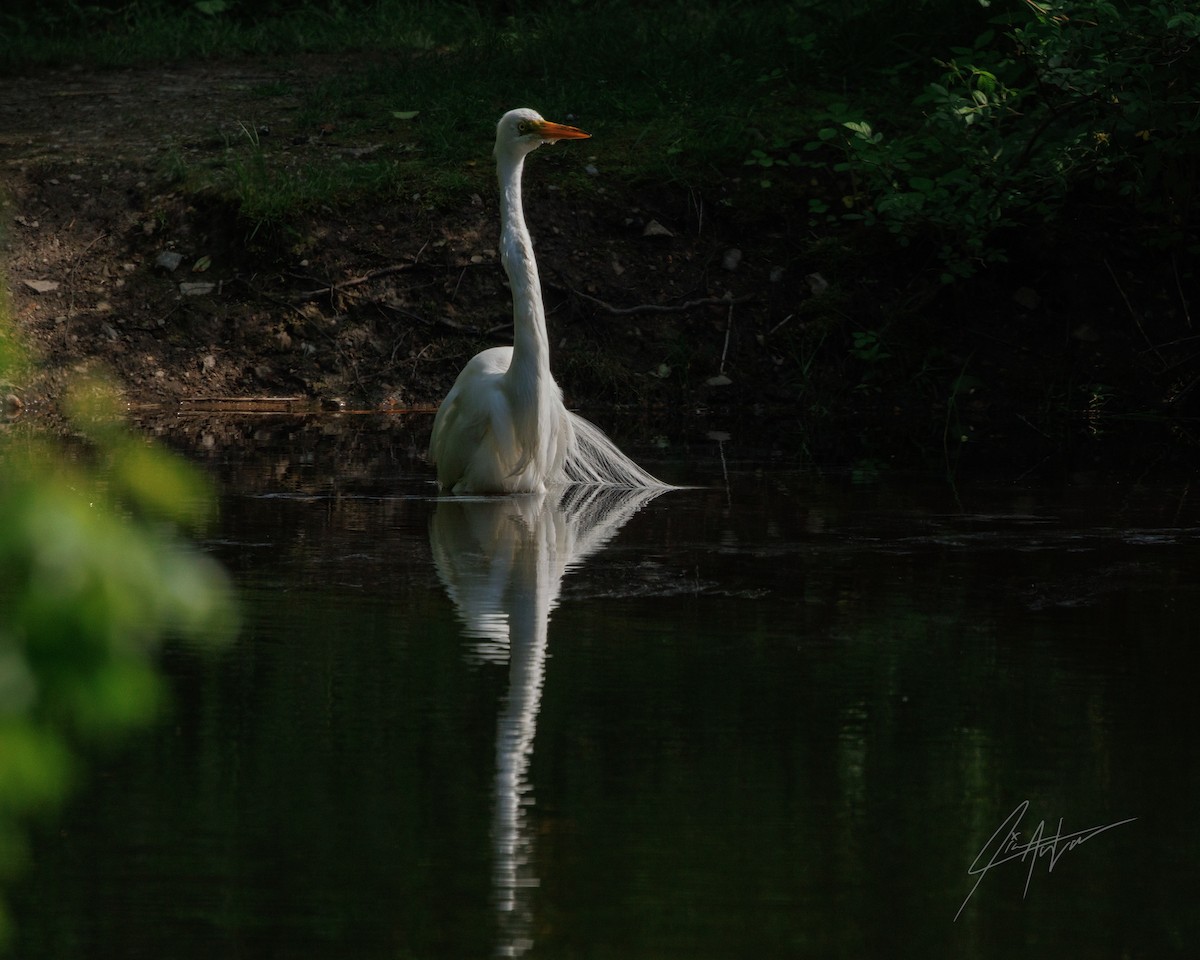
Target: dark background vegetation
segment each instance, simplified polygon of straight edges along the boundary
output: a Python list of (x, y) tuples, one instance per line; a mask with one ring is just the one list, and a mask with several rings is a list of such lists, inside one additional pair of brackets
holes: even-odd
[[(486, 148), (495, 116), (518, 102), (582, 116), (603, 151), (605, 197), (572, 167), (550, 174), (569, 202), (592, 209), (679, 210), (674, 251), (713, 266), (673, 290), (604, 286), (607, 262), (585, 263), (562, 283), (575, 291), (590, 271), (605, 301), (648, 304), (723, 294), (718, 265), (726, 248), (743, 252), (740, 294), (752, 297), (727, 324), (685, 312), (637, 357), (621, 333), (584, 339), (593, 358), (608, 357), (639, 374), (615, 385), (623, 400), (670, 407), (774, 405), (819, 431), (840, 418), (891, 433), (900, 415), (926, 440), (1020, 433), (1053, 442), (1075, 427), (1146, 417), (1187, 427), (1200, 395), (1200, 334), (1194, 329), (1197, 159), (1200, 154), (1200, 22), (1190, 3), (931, 0), (902, 5), (880, 2), (412, 3), (401, 0), (247, 3), (213, 0), (95, 3), (19, 0), (5, 9), (0, 71), (123, 69), (240, 58), (286, 63), (306, 55), (329, 56), (340, 67), (303, 93), (299, 125), (383, 142), (381, 152), (355, 165), (291, 168), (277, 144), (253, 135), (221, 165), (177, 155), (158, 166), (201, 211), (233, 211), (229, 242), (259, 272), (311, 247), (316, 222), (331, 215), (354, 217), (419, 193), (425, 216), (452, 224), (472, 194), (494, 208)], [(613, 371), (565, 348), (557, 360), (581, 403), (613, 397)], [(425, 360), (445, 361), (449, 376), (495, 324), (476, 322), (474, 340), (451, 349), (431, 330)], [(409, 383), (404, 402), (437, 403), (445, 376)], [(299, 375), (308, 392), (323, 392), (330, 381)], [(718, 369), (734, 381), (726, 390), (710, 388)], [(354, 264), (326, 262), (333, 279)], [(538, 240), (552, 267), (562, 257)]]

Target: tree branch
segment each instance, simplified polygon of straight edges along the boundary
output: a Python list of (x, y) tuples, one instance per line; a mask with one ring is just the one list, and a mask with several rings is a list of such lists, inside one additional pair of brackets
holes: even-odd
[(617, 316), (626, 316), (647, 313), (677, 313), (703, 306), (728, 306), (754, 299), (754, 295), (744, 295), (740, 297), (711, 297), (692, 300), (679, 304), (670, 305), (652, 304), (641, 304), (628, 307), (615, 307), (604, 301), (569, 287), (562, 287), (552, 284), (548, 284), (596, 305), (608, 313)]

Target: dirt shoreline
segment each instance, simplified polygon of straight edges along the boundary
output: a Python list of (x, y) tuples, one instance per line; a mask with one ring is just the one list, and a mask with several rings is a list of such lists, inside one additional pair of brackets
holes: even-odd
[[(306, 145), (292, 122), (297, 94), (265, 98), (256, 91), (271, 83), (296, 91), (335, 65), (320, 59), (316, 69), (217, 64), (112, 73), (56, 72), (7, 83), (0, 98), (0, 162), (8, 190), (6, 260), (15, 318), (37, 354), (39, 378), (24, 388), (28, 407), (49, 401), (82, 366), (97, 363), (117, 376), (133, 402), (168, 403), (186, 398), (285, 395), (331, 400), (351, 396), (382, 407), (436, 405), (461, 361), (481, 345), (506, 340), (510, 304), (497, 258), (494, 200), (476, 195), (461, 209), (431, 211), (418, 200), (340, 211), (301, 225), (297, 255), (266, 262), (243, 244), (246, 227), (218, 202), (206, 208), (166, 180), (163, 170), (174, 152), (198, 164), (253, 122), (303, 149), (328, 150), (328, 144)], [(549, 165), (529, 176), (528, 196), (562, 379), (570, 384), (572, 366), (582, 370), (581, 401), (612, 401), (608, 390), (638, 379), (637, 401), (651, 397), (700, 317), (719, 345), (730, 315), (721, 297), (742, 298), (776, 262), (723, 272), (717, 264), (728, 245), (715, 236), (686, 239), (686, 212), (662, 208), (651, 211), (609, 191), (587, 209), (555, 190)], [(701, 300), (712, 305), (686, 311), (622, 315), (597, 303), (609, 297), (617, 309)], [(635, 349), (612, 351), (615, 340)]]

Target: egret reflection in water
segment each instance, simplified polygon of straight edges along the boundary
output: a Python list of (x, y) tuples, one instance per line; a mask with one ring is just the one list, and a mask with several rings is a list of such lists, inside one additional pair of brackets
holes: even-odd
[(533, 862), (533, 841), (524, 815), (533, 802), (527, 778), (543, 681), (550, 613), (556, 604), (565, 573), (602, 548), (639, 509), (663, 492), (666, 488), (625, 488), (594, 486), (555, 487), (543, 493), (497, 498), (448, 498), (439, 500), (430, 525), (431, 545), (438, 575), (452, 600), (478, 659), (509, 664), (509, 688), (497, 722), (495, 791), (492, 836), (494, 850), (493, 891), (499, 929), (498, 956), (520, 956), (531, 947), (532, 912), (526, 892), (537, 885)]

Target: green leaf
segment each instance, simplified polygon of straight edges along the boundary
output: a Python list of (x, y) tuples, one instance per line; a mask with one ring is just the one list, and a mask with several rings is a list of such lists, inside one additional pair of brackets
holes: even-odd
[(420, 110), (409, 110), (405, 111), (393, 111), (393, 117), (399, 120), (406, 121), (414, 119), (419, 114)]

